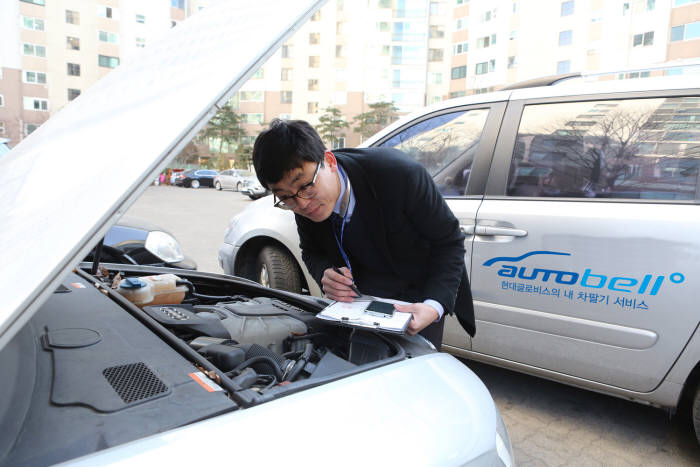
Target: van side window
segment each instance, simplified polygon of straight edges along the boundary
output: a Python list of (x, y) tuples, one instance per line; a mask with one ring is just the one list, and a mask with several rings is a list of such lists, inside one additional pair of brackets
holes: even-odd
[(396, 134), (379, 146), (386, 147), (393, 147), (402, 151), (423, 165), (434, 179), (442, 194), (447, 197), (464, 196), (468, 179), (473, 161), (489, 111), (489, 109), (476, 109), (442, 114), (422, 121)]
[(700, 97), (674, 97), (526, 105), (524, 109), (519, 128), (510, 169), (507, 192), (509, 196), (645, 199), (654, 200), (700, 200), (698, 189), (700, 160)]

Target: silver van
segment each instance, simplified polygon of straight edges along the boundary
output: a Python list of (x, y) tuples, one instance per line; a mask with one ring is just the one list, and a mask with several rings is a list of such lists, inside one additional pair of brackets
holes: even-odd
[[(675, 411), (683, 396), (692, 400), (696, 433), (700, 433), (700, 311), (697, 304), (700, 273), (700, 78), (692, 69), (679, 76), (655, 77), (664, 71), (647, 71), (640, 80), (570, 78), (445, 101), (400, 119), (362, 145), (396, 147), (428, 168), (466, 233), (466, 258), (476, 310), (476, 337), (470, 338), (453, 318), (447, 322), (442, 349), (453, 354)], [(280, 286), (321, 294), (302, 263), (292, 213), (274, 209), (270, 197), (253, 204), (231, 221), (218, 257), (225, 272)]]

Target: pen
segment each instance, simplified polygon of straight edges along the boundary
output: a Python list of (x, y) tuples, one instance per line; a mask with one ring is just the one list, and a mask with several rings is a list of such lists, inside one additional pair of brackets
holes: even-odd
[[(353, 283), (352, 282), (349, 286), (354, 293), (356, 293), (357, 297), (359, 297), (362, 295)], [(344, 275), (337, 267), (333, 266), (333, 270), (337, 273), (343, 275)]]

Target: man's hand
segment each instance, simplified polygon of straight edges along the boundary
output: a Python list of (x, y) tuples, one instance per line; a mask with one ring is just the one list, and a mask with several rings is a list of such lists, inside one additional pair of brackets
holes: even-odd
[(322, 288), (325, 295), (333, 300), (343, 302), (352, 302), (357, 295), (350, 287), (353, 282), (352, 275), (347, 267), (343, 267), (338, 269), (342, 274), (340, 274), (332, 268), (326, 269), (321, 280)]
[(411, 304), (403, 305), (394, 304), (396, 311), (412, 313), (413, 319), (410, 321), (406, 331), (410, 335), (414, 335), (419, 332), (438, 319), (439, 316), (437, 310), (431, 306), (424, 303), (415, 303)]

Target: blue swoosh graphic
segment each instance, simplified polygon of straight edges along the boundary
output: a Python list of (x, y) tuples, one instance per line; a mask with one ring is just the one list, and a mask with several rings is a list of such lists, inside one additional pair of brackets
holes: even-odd
[(489, 260), (483, 263), (483, 266), (490, 266), (498, 262), (504, 261), (511, 262), (517, 262), (534, 255), (546, 254), (553, 255), (559, 255), (570, 256), (570, 253), (566, 253), (550, 251), (532, 251), (518, 257), (496, 257)]

